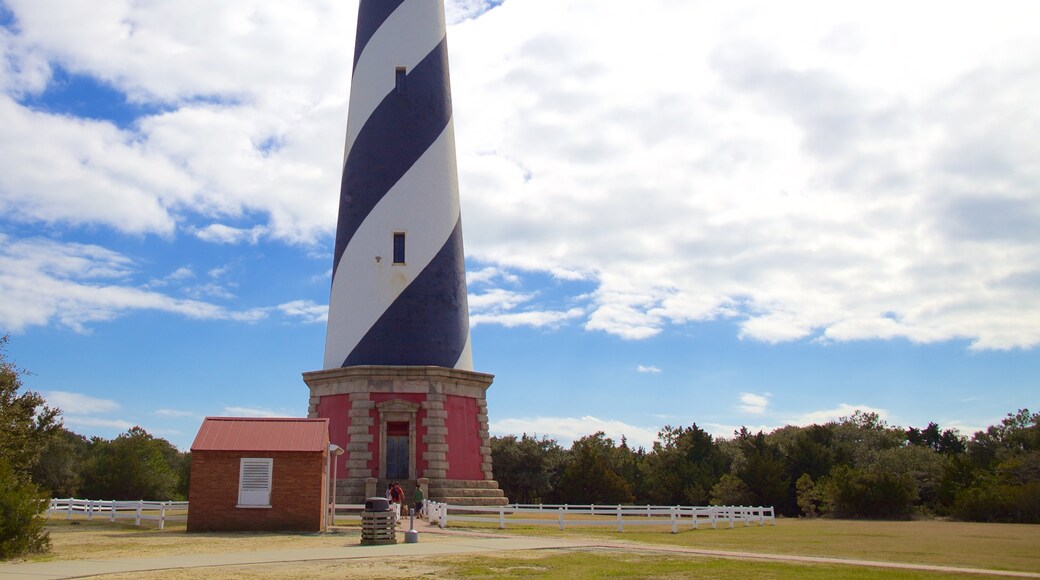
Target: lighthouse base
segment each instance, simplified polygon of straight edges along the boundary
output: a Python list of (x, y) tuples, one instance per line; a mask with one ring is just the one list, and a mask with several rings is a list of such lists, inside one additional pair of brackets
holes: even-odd
[(309, 418), (329, 418), (331, 442), (346, 450), (337, 460), (337, 502), (361, 503), (375, 486), (377, 495), (382, 495), (388, 481), (401, 482), (410, 501), (416, 481), (427, 479), (426, 497), (433, 500), (472, 505), (504, 505), (507, 501), (493, 478), (487, 414), (486, 392), (494, 375), (432, 366), (357, 366), (304, 373), (303, 377), (310, 390)]

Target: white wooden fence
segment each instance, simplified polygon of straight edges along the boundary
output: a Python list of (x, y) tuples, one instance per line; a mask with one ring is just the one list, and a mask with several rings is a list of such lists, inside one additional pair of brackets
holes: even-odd
[[(71, 520), (74, 514), (84, 516), (88, 520), (99, 519), (114, 522), (118, 519), (128, 520), (132, 519), (136, 525), (140, 526), (142, 521), (158, 521), (158, 528), (163, 530), (167, 521), (187, 521), (188, 502), (161, 501), (128, 501), (106, 500), (88, 500), (69, 498), (67, 499), (51, 499), (47, 512), (47, 517), (64, 514), (66, 520)], [(176, 515), (168, 512), (178, 512)]]
[[(776, 524), (774, 507), (716, 506), (623, 506), (616, 505), (516, 504), (494, 507), (452, 505), (426, 500), (426, 517), (429, 522), (443, 528), (448, 527), (449, 521), (493, 523), (504, 529), (507, 523), (515, 525), (558, 525), (561, 531), (567, 526), (616, 526), (617, 532), (623, 532), (626, 526), (651, 525), (661, 526), (670, 524), (672, 533), (677, 533), (682, 525), (696, 529), (703, 525), (717, 528), (720, 523), (733, 529), (738, 523), (744, 526)], [(187, 521), (188, 502), (90, 500), (70, 499), (51, 499), (46, 516), (65, 515), (66, 520), (72, 519), (73, 515), (82, 516), (89, 520), (96, 518), (113, 522), (119, 519), (134, 520), (135, 525), (141, 525), (141, 521), (158, 521), (158, 528), (163, 529), (167, 521)], [(340, 519), (360, 519), (364, 504), (336, 504), (336, 517)]]
[[(672, 533), (677, 533), (681, 525), (697, 529), (704, 524), (716, 529), (720, 523), (732, 528), (739, 523), (746, 527), (756, 523), (761, 526), (768, 522), (776, 526), (774, 507), (716, 506), (656, 506), (582, 505), (522, 505), (518, 504), (496, 507), (459, 506), (427, 501), (427, 516), (430, 523), (434, 523), (443, 528), (448, 526), (449, 521), (495, 523), (504, 530), (507, 523), (517, 525), (558, 525), (562, 531), (568, 523), (572, 526), (616, 526), (618, 532), (623, 532), (625, 526), (652, 525), (670, 525)], [(542, 517), (523, 518), (523, 514), (537, 515)]]

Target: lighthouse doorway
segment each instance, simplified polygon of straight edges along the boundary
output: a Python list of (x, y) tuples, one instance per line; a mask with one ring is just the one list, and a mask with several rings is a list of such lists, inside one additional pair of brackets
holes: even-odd
[(409, 442), (409, 422), (388, 422), (386, 438), (386, 478), (391, 479), (409, 479)]

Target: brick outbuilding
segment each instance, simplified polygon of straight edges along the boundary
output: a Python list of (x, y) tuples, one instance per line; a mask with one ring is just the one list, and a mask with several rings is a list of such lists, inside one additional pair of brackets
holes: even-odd
[(328, 490), (329, 419), (207, 417), (204, 421), (191, 448), (192, 461), (187, 528), (189, 532), (218, 531), (322, 531), (325, 526)]

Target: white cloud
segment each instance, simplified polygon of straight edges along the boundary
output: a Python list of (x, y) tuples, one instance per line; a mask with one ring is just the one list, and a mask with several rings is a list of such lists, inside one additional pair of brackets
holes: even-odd
[(56, 323), (84, 333), (88, 323), (110, 320), (132, 311), (151, 310), (175, 313), (189, 318), (253, 322), (267, 316), (265, 309), (234, 311), (203, 301), (177, 299), (161, 293), (134, 287), (128, 282), (134, 273), (134, 263), (123, 255), (97, 246), (36, 239), (19, 240), (0, 234), (0, 290), (5, 298), (0, 303), (0, 326), (16, 332), (32, 326)]
[[(586, 328), (639, 341), (673, 325), (728, 317), (739, 321), (742, 338), (776, 343), (797, 340), (844, 341), (903, 338), (922, 343), (965, 338), (977, 349), (1030, 348), (1040, 343), (1040, 130), (1040, 41), (1033, 30), (1040, 8), (1023, 2), (942, 5), (942, 26), (935, 26), (935, 5), (892, 3), (852, 6), (808, 0), (785, 4), (745, 0), (723, 4), (646, 0), (635, 10), (621, 0), (523, 1), (448, 1), (456, 131), (468, 253), (499, 271), (536, 272), (594, 284), (588, 309), (538, 305), (494, 272), (470, 274), (473, 284), (500, 283), (515, 294), (475, 292), (473, 303), (503, 299), (498, 310), (475, 311), (474, 322), (551, 327), (582, 319)], [(11, 223), (93, 226), (134, 234), (192, 233), (213, 243), (325, 242), (334, 230), (351, 55), (356, 6), (330, 0), (306, 0), (290, 5), (252, 0), (237, 2), (115, 3), (76, 6), (57, 0), (7, 0), (18, 30), (0, 29), (0, 119), (0, 213)], [(101, 80), (156, 111), (126, 128), (30, 109), (18, 103), (24, 94), (40, 94), (56, 65)], [(71, 327), (114, 315), (103, 306), (75, 309)], [(0, 320), (14, 319), (19, 328), (53, 318), (48, 312), (13, 315), (0, 304)], [(166, 309), (187, 312), (201, 307), (149, 294)]]
[(662, 374), (663, 370), (655, 366), (651, 366), (637, 365), (637, 372), (644, 374)]
[(760, 415), (765, 414), (768, 409), (770, 395), (768, 393), (761, 395), (750, 393), (741, 393), (740, 398), (741, 404), (736, 407), (741, 412), (747, 414)]
[(61, 408), (63, 415), (87, 415), (113, 412), (120, 409), (119, 403), (111, 400), (98, 398), (83, 394), (63, 391), (49, 391), (44, 394), (48, 405)]
[(210, 225), (194, 231), (194, 235), (203, 241), (226, 244), (236, 244), (245, 242), (255, 246), (262, 236), (267, 233), (267, 228), (263, 226), (256, 226), (247, 229), (241, 228), (236, 228), (221, 224), (210, 224)]
[(127, 431), (137, 425), (134, 423), (119, 419), (110, 419), (94, 417), (73, 416), (65, 415), (62, 421), (67, 425), (78, 427), (85, 427), (100, 428), (114, 430), (121, 432)]
[(657, 429), (652, 429), (630, 425), (620, 421), (599, 419), (590, 415), (579, 418), (540, 417), (532, 418), (514, 418), (492, 421), (489, 428), (492, 432), (500, 434), (523, 434), (545, 436), (557, 439), (564, 447), (568, 446), (576, 439), (602, 431), (619, 445), (621, 437), (625, 436), (630, 447), (643, 447), (649, 449), (657, 437)]
[(780, 427), (780, 425), (758, 424), (745, 424), (737, 425), (709, 422), (698, 423), (698, 427), (702, 428), (709, 434), (717, 439), (734, 439), (735, 435), (743, 428), (752, 433), (769, 433)]
[(159, 409), (154, 412), (155, 415), (166, 417), (179, 418), (201, 418), (201, 415), (193, 412), (170, 409)]
[(286, 316), (295, 317), (306, 323), (326, 323), (328, 315), (328, 305), (321, 305), (308, 300), (298, 300), (276, 306), (276, 308)]
[(466, 276), (468, 286), (475, 286), (485, 284), (491, 284), (497, 281), (504, 282), (508, 284), (520, 284), (520, 277), (505, 270), (493, 267), (486, 267), (477, 271), (467, 271)]
[(509, 328), (521, 327), (546, 328), (556, 328), (567, 322), (581, 317), (585, 312), (581, 309), (574, 308), (567, 311), (537, 311), (494, 313), (478, 313), (470, 315), (470, 323), (472, 327), (482, 324), (497, 324)]
[(229, 406), (223, 408), (222, 415), (230, 417), (260, 417), (269, 418), (286, 417), (290, 415), (266, 409), (235, 406)]
[[(491, 288), (476, 292), (471, 291), (468, 298), (471, 328), (483, 324), (496, 324), (510, 328), (524, 326), (536, 328), (556, 328), (570, 321), (581, 318), (585, 313), (583, 309), (575, 307), (564, 310), (558, 310), (536, 302), (537, 294), (499, 288)], [(512, 284), (519, 284), (520, 280), (514, 275), (491, 268), (479, 272), (467, 274), (468, 284), (476, 286), (486, 286), (497, 279)]]
[(885, 409), (875, 408), (868, 405), (854, 405), (843, 403), (832, 409), (824, 409), (804, 413), (791, 417), (787, 424), (803, 426), (813, 424), (823, 424), (829, 422), (836, 421), (843, 417), (850, 417), (857, 411), (861, 411), (865, 413), (875, 413), (882, 419), (888, 421), (890, 418), (889, 412)]

